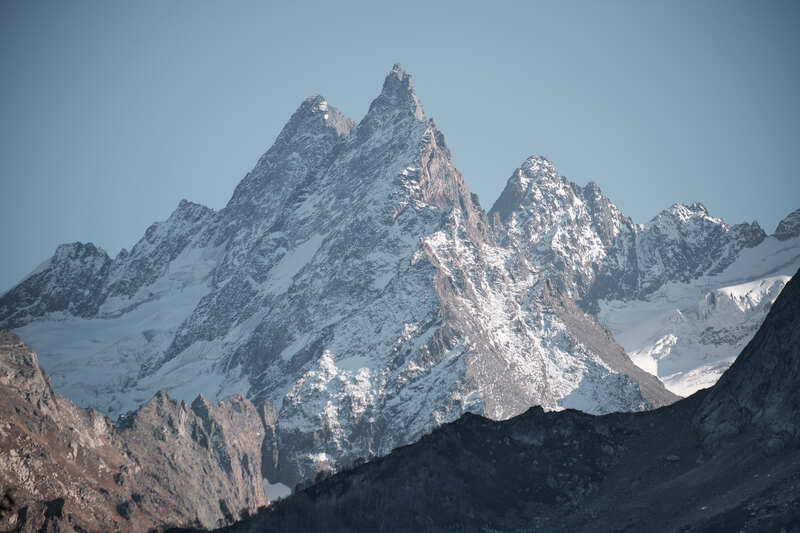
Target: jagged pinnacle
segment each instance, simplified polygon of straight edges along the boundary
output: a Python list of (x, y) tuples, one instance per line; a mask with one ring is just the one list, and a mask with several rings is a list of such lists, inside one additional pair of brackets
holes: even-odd
[(305, 99), (290, 119), (281, 134), (283, 136), (290, 135), (298, 128), (303, 128), (302, 124), (318, 124), (314, 127), (333, 127), (339, 135), (347, 135), (352, 128), (355, 127), (355, 122), (341, 114), (338, 110), (329, 104), (325, 97), (320, 94), (315, 93)]
[(408, 110), (417, 120), (424, 121), (425, 117), (422, 105), (415, 93), (412, 81), (412, 76), (405, 71), (399, 63), (394, 65), (384, 81), (381, 94), (373, 102), (370, 107), (370, 113), (382, 110)]

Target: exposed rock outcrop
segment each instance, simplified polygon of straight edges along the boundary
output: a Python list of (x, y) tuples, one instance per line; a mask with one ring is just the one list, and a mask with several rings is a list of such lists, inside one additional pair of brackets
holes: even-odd
[(261, 450), (264, 430), (259, 413), (249, 401), (238, 395), (214, 405), (200, 396), (191, 406), (171, 399), (163, 391), (115, 424), (99, 412), (74, 406), (70, 401), (55, 394), (46, 373), (39, 367), (36, 354), (11, 332), (0, 331), (0, 490), (11, 491), (11, 500), (0, 521), (0, 530), (35, 531), (140, 531), (177, 525), (218, 526), (247, 516), (266, 504), (261, 475)]
[(776, 228), (774, 235), (778, 240), (785, 240), (800, 236), (800, 209), (797, 209), (780, 221)]

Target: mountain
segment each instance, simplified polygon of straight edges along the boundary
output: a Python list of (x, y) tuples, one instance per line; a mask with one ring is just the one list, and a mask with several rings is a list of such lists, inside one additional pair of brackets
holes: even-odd
[(784, 219), (780, 221), (773, 235), (777, 239), (782, 241), (794, 238), (800, 237), (800, 208), (787, 215)]
[(538, 404), (548, 410), (572, 408), (594, 413), (643, 410), (675, 401), (656, 376), (682, 395), (714, 382), (753, 333), (800, 258), (800, 244), (791, 215), (770, 238), (755, 223), (730, 226), (698, 204), (671, 207), (643, 226), (632, 223), (593, 183), (581, 188), (560, 175), (546, 158), (530, 157), (513, 173), (496, 204), (486, 214), (456, 168), (442, 131), (425, 114), (407, 72), (395, 65), (360, 123), (347, 119), (318, 94), (304, 100), (267, 151), (236, 188), (228, 204), (218, 212), (184, 200), (167, 220), (152, 225), (130, 251), (123, 250), (113, 259), (92, 244), (70, 243), (0, 298), (0, 326), (11, 328), (36, 349), (56, 388), (78, 404), (116, 417), (135, 409), (161, 389), (187, 402), (200, 394), (214, 401), (239, 392), (258, 405), (275, 405), (263, 453), (266, 478), (289, 486), (414, 441), (438, 426), (471, 411), (502, 421)]
[(735, 261), (741, 251), (759, 245), (766, 236), (757, 223), (730, 226), (720, 219), (712, 217), (701, 203), (686, 206), (677, 204), (663, 211), (647, 224), (637, 225), (609, 200), (593, 181), (583, 188), (561, 176), (550, 161), (542, 157), (530, 157), (512, 174), (499, 198), (489, 212), (498, 241), (505, 247), (516, 251), (561, 283), (569, 296), (582, 302), (585, 308), (596, 311), (597, 300), (619, 299), (628, 300), (646, 297), (668, 282), (684, 282), (723, 271)]
[(8, 508), (0, 514), (0, 526), (3, 531), (141, 531), (179, 525), (212, 527), (245, 517), (267, 504), (261, 477), (261, 448), (266, 432), (260, 412), (247, 400), (237, 395), (214, 405), (200, 396), (190, 405), (172, 400), (162, 391), (135, 411), (127, 414), (116, 425), (98, 411), (76, 407), (72, 402), (55, 394), (47, 374), (39, 367), (37, 355), (13, 333), (0, 330), (0, 450), (0, 484)]
[(649, 412), (594, 416), (574, 411), (546, 412), (537, 407), (507, 421), (494, 421), (470, 414), (435, 430), (419, 442), (315, 484), (241, 522), (219, 530), (228, 532), (341, 531), (682, 531), (797, 531), (800, 521), (800, 412), (796, 393), (800, 375), (800, 271), (778, 297), (760, 329), (717, 385), (669, 406)]
[(756, 331), (773, 301), (795, 270), (800, 267), (800, 229), (797, 210), (780, 222), (773, 236), (768, 237), (756, 222), (731, 225), (711, 215), (703, 204), (673, 205), (645, 224), (636, 224), (609, 200), (594, 182), (582, 187), (563, 178), (545, 157), (530, 157), (511, 175), (503, 192), (487, 214), (497, 243), (542, 273), (585, 310), (595, 315), (638, 366), (661, 379), (672, 392), (684, 396), (713, 385)]
[[(557, 281), (569, 297), (578, 300), (585, 298), (597, 282), (598, 275), (603, 272), (610, 250), (618, 243), (626, 243), (634, 238), (635, 230), (633, 223), (603, 195), (598, 186), (592, 183), (583, 188), (569, 181), (558, 173), (554, 165), (544, 157), (529, 157), (510, 177), (504, 190), (488, 213), (498, 243), (533, 264), (534, 268), (547, 273), (548, 277)], [(621, 260), (624, 266), (629, 258)], [(630, 270), (635, 270), (635, 260)]]
[(671, 391), (684, 396), (714, 384), (756, 332), (773, 302), (800, 264), (800, 237), (779, 232), (792, 217), (791, 213), (779, 226), (775, 233), (754, 246), (741, 249), (733, 260), (723, 269), (708, 272), (687, 280), (671, 280), (643, 298), (599, 301), (597, 318), (613, 332), (614, 336), (636, 364), (660, 378)]
[(269, 481), (291, 485), (364, 457), (381, 455), (471, 411), (504, 420), (538, 404), (548, 409), (576, 408), (595, 413), (639, 410), (666, 404), (676, 399), (652, 376), (635, 367), (594, 318), (568, 302), (569, 288), (553, 282), (548, 269), (503, 244), (454, 164), (443, 134), (425, 114), (407, 73), (398, 65), (392, 69), (365, 117), (356, 125), (317, 94), (304, 101), (251, 172), (240, 182), (227, 206), (218, 212), (183, 200), (168, 220), (152, 225), (130, 252), (124, 250), (113, 259), (91, 244), (62, 245), (53, 258), (0, 298), (0, 324), (11, 327), (38, 351), (57, 388), (76, 402), (115, 416), (134, 409), (161, 388), (186, 401), (201, 393), (212, 400), (241, 392), (258, 405), (266, 401), (276, 406), (272, 440), (264, 446), (264, 471)]

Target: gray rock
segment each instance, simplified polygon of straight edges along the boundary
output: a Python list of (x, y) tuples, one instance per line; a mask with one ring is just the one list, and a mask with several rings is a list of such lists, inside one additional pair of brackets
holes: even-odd
[(791, 238), (800, 236), (800, 209), (797, 209), (780, 221), (775, 230), (774, 235), (778, 240), (786, 240)]

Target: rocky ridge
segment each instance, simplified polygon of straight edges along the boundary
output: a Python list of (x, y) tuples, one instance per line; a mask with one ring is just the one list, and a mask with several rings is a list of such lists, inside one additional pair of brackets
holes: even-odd
[(800, 237), (800, 209), (799, 209), (792, 212), (779, 222), (774, 233), (775, 237), (781, 241), (793, 238)]
[(0, 489), (12, 499), (0, 520), (2, 531), (144, 531), (179, 525), (213, 527), (241, 519), (267, 504), (261, 480), (261, 447), (265, 432), (260, 414), (250, 402), (238, 395), (213, 405), (200, 396), (191, 405), (173, 400), (162, 391), (134, 412), (128, 413), (116, 425), (96, 410), (79, 408), (54, 392), (47, 374), (39, 367), (37, 355), (10, 331), (0, 331), (0, 450)]
[(534, 262), (538, 270), (548, 272), (549, 277), (559, 281), (571, 298), (581, 301), (585, 308), (596, 311), (598, 299), (618, 299), (627, 300), (644, 298), (669, 282), (687, 282), (704, 275), (712, 275), (723, 271), (734, 262), (741, 250), (755, 247), (767, 237), (757, 222), (731, 226), (711, 215), (700, 202), (687, 205), (676, 204), (660, 213), (646, 224), (636, 225), (611, 202), (593, 181), (583, 188), (561, 176), (550, 161), (543, 157), (530, 157), (512, 174), (504, 190), (489, 212), (495, 234), (501, 244)]

